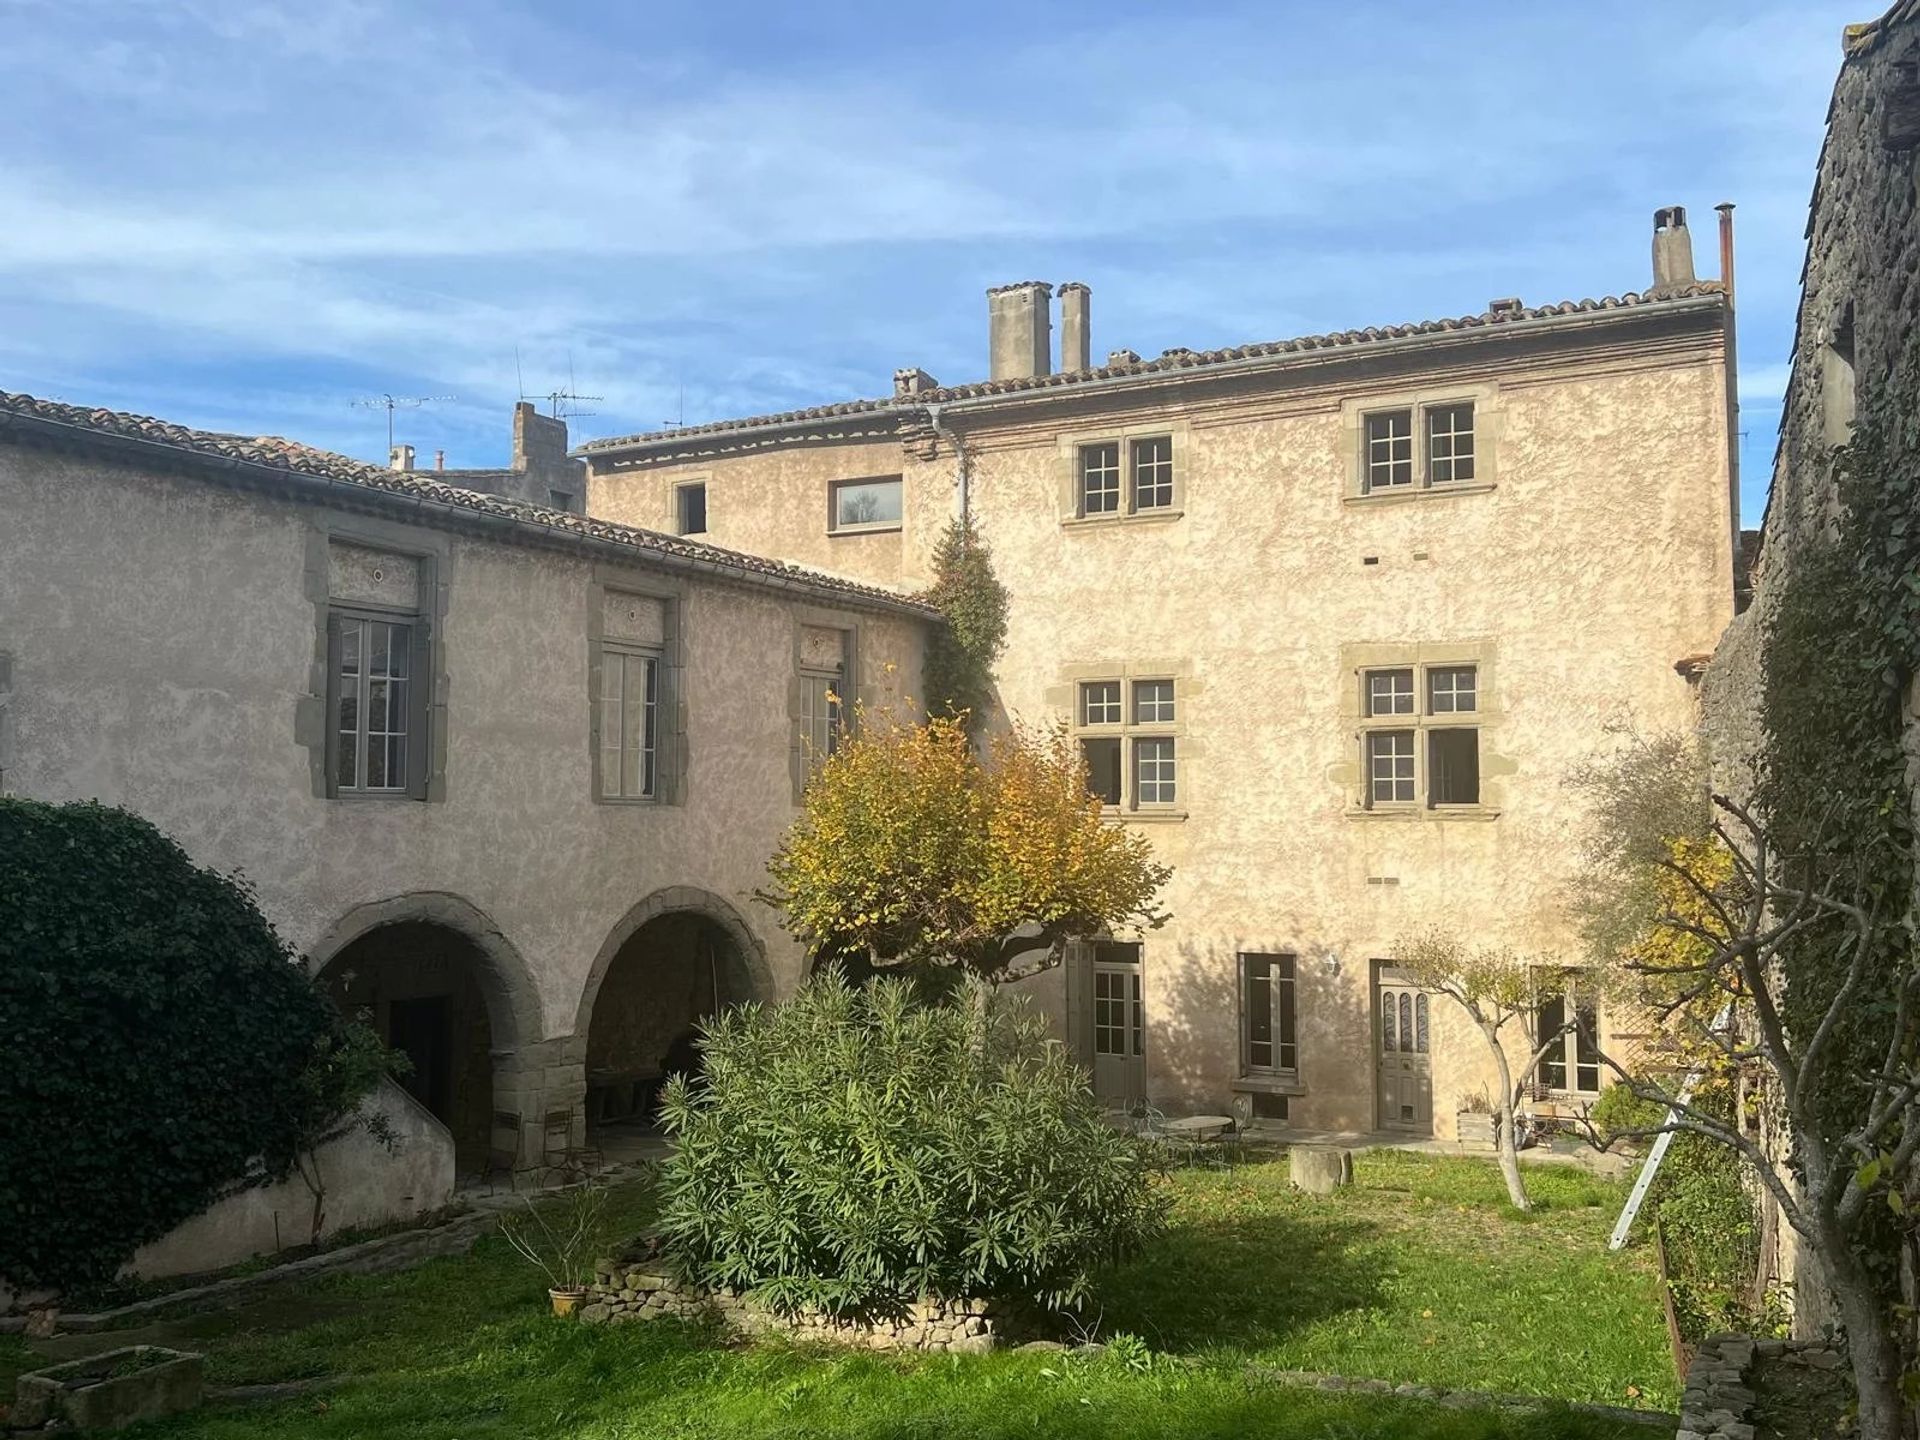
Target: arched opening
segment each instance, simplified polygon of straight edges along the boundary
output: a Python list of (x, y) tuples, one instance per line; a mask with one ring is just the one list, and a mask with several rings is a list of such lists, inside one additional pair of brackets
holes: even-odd
[(407, 1055), (412, 1071), (398, 1081), (449, 1129), (454, 1139), (458, 1171), (469, 1174), (486, 1168), (493, 1143), (495, 1029), (483, 983), (490, 961), (477, 942), (459, 930), (427, 920), (405, 920), (370, 928), (338, 949), (320, 970), (320, 983), (344, 1014), (363, 1017), (390, 1047)]
[(763, 996), (750, 939), (736, 920), (695, 909), (673, 909), (645, 915), (597, 966), (598, 988), (589, 992), (586, 1054), (587, 1116), (590, 1132), (604, 1137), (611, 1131), (645, 1132), (656, 1126), (659, 1095), (668, 1075), (698, 1072), (697, 1030), (702, 1022), (728, 1008)]

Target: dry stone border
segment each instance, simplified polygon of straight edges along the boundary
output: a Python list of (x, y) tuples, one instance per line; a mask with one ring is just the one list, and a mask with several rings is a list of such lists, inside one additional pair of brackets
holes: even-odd
[(1844, 1357), (1831, 1346), (1821, 1342), (1762, 1339), (1729, 1333), (1710, 1337), (1699, 1346), (1689, 1367), (1682, 1399), (1681, 1422), (1675, 1440), (1753, 1440), (1756, 1433), (1751, 1414), (1758, 1395), (1745, 1381), (1757, 1358), (1827, 1370), (1839, 1370), (1846, 1364)]
[(914, 1303), (900, 1316), (853, 1321), (820, 1312), (781, 1316), (738, 1292), (703, 1292), (683, 1285), (660, 1268), (658, 1260), (602, 1260), (595, 1265), (595, 1279), (578, 1314), (584, 1323), (628, 1323), (665, 1317), (715, 1319), (735, 1333), (747, 1336), (777, 1335), (869, 1350), (945, 1353), (983, 1353), (995, 1347), (994, 1323), (988, 1301), (927, 1299)]
[(1284, 1369), (1255, 1364), (1245, 1370), (1250, 1379), (1269, 1384), (1326, 1391), (1387, 1395), (1461, 1409), (1496, 1409), (1519, 1413), (1539, 1413), (1560, 1408), (1666, 1431), (1676, 1420), (1672, 1413), (1580, 1401), (1558, 1401), (1543, 1397), (1460, 1390), (1412, 1383), (1348, 1377), (1330, 1373)]

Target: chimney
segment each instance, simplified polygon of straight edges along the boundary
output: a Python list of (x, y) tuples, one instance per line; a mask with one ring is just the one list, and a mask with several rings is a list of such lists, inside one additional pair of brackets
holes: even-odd
[(1061, 315), (1061, 343), (1060, 368), (1063, 373), (1081, 372), (1091, 369), (1090, 327), (1090, 288), (1082, 282), (1068, 282), (1058, 287)]
[(1668, 294), (1696, 283), (1691, 237), (1687, 228), (1684, 206), (1674, 206), (1657, 210), (1654, 215), (1654, 235), (1652, 244), (1653, 282), (1650, 294)]
[(411, 445), (401, 444), (393, 447), (390, 451), (390, 468), (395, 471), (410, 472), (414, 470), (415, 451)]
[(1050, 313), (1051, 285), (1033, 280), (989, 289), (990, 376), (991, 380), (1030, 378), (1051, 372), (1051, 326)]
[(1520, 297), (1502, 297), (1490, 300), (1487, 312), (1490, 318), (1497, 320), (1519, 317), (1525, 309)]
[(919, 394), (939, 388), (939, 382), (925, 370), (917, 367), (909, 367), (894, 371), (894, 393), (896, 397), (905, 397)]
[(446, 467), (445, 462), (445, 453), (444, 449), (437, 449), (435, 453), (434, 466), (435, 471), (444, 471)]
[(1141, 356), (1134, 350), (1127, 348), (1110, 351), (1107, 360), (1107, 366), (1114, 367), (1141, 363)]

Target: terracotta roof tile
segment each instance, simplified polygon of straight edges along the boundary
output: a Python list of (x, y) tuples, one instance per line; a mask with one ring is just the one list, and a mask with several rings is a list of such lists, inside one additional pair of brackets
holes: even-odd
[(916, 412), (929, 404), (1072, 387), (1094, 381), (1205, 368), (1229, 362), (1360, 346), (1378, 342), (1498, 327), (1524, 321), (1634, 308), (1722, 293), (1718, 281), (1705, 281), (1662, 293), (1643, 292), (1517, 308), (1468, 316), (1349, 330), (1205, 351), (1171, 348), (1156, 359), (1105, 365), (1085, 370), (940, 387), (905, 397), (859, 399), (789, 411), (595, 440), (578, 447), (576, 453), (592, 453), (634, 447), (671, 444), (680, 439), (733, 432), (800, 427), (816, 421), (865, 416), (879, 418)]
[(251, 437), (199, 430), (144, 416), (67, 404), (0, 390), (0, 438), (5, 438), (14, 416), (60, 428), (78, 439), (109, 438), (165, 448), (191, 460), (222, 461), (351, 485), (370, 492), (427, 501), (454, 509), (540, 527), (555, 532), (554, 538), (609, 543), (718, 572), (736, 572), (740, 580), (814, 592), (823, 597), (881, 602), (885, 608), (932, 615), (937, 612), (912, 597), (771, 560), (652, 531), (550, 509), (449, 484), (431, 472), (392, 470), (278, 436)]

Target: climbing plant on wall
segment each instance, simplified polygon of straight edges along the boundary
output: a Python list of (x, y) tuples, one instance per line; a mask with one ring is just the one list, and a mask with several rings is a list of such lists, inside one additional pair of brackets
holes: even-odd
[(935, 580), (924, 597), (940, 610), (947, 623), (935, 631), (929, 642), (925, 664), (927, 713), (934, 716), (964, 716), (968, 731), (977, 733), (993, 701), (993, 668), (1004, 648), (1007, 628), (1008, 593), (993, 571), (990, 551), (970, 518), (952, 521), (937, 546), (934, 557)]

